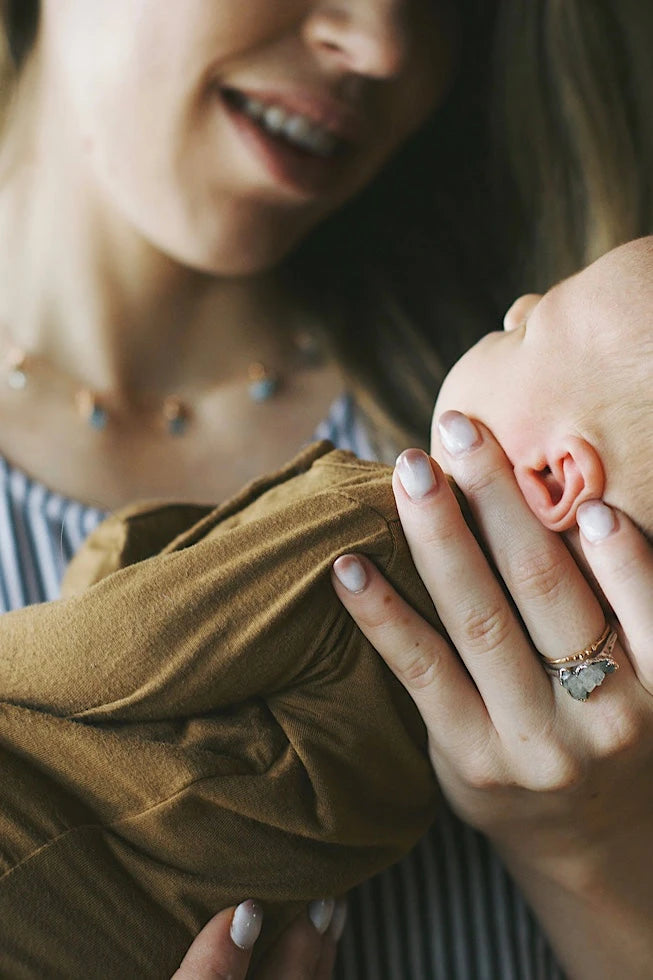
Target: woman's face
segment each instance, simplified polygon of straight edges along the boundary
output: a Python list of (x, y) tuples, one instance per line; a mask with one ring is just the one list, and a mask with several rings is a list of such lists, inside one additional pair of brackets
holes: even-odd
[(40, 45), (43, 84), (68, 136), (84, 161), (85, 173), (110, 209), (117, 209), (145, 238), (183, 263), (214, 273), (241, 274), (272, 267), (308, 230), (366, 185), (398, 146), (423, 122), (444, 95), (451, 69), (450, 22), (439, 0), (92, 0), (43, 0)]

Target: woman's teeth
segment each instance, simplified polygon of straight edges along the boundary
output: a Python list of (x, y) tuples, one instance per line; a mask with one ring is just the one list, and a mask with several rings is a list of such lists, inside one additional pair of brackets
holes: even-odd
[(271, 134), (281, 137), (299, 149), (324, 158), (334, 155), (340, 143), (339, 139), (304, 116), (286, 111), (280, 105), (269, 104), (236, 92), (229, 92), (228, 98), (234, 106)]

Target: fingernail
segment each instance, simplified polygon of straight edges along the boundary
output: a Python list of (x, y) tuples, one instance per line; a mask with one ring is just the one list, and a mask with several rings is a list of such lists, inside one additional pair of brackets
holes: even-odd
[(355, 555), (346, 555), (339, 558), (334, 562), (333, 569), (336, 576), (343, 586), (349, 591), (353, 593), (359, 593), (365, 588), (367, 581), (367, 575), (364, 567), (361, 561)]
[(347, 904), (345, 899), (337, 899), (331, 923), (330, 932), (331, 936), (336, 943), (339, 941), (343, 933), (347, 917)]
[(262, 910), (254, 901), (248, 900), (238, 905), (234, 912), (230, 929), (231, 938), (235, 945), (244, 950), (250, 950), (254, 945), (260, 933), (262, 925)]
[(323, 935), (329, 927), (332, 919), (335, 907), (335, 899), (324, 899), (322, 900), (316, 900), (310, 903), (308, 907), (308, 915), (315, 928), (320, 935)]
[(396, 469), (403, 488), (412, 500), (420, 500), (436, 487), (436, 480), (429, 458), (424, 451), (413, 449), (409, 449), (400, 454), (396, 462)]
[(578, 508), (576, 516), (578, 525), (584, 537), (592, 544), (606, 539), (616, 526), (615, 516), (612, 509), (599, 500), (582, 503)]
[(443, 414), (438, 421), (438, 427), (441, 440), (444, 447), (452, 456), (461, 456), (481, 444), (481, 436), (477, 429), (469, 419), (461, 413), (453, 411), (448, 411)]

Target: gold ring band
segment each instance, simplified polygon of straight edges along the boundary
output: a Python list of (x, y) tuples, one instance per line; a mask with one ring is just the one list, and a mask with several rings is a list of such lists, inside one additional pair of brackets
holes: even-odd
[(554, 667), (558, 667), (581, 660), (591, 659), (601, 652), (611, 632), (611, 626), (606, 622), (603, 630), (598, 638), (592, 643), (580, 651), (566, 657), (555, 659), (544, 658), (546, 665), (550, 665)]
[(606, 623), (600, 636), (592, 643), (582, 650), (567, 657), (551, 660), (540, 654), (540, 658), (547, 673), (558, 678), (560, 684), (575, 700), (586, 701), (593, 690), (602, 684), (605, 676), (618, 670), (618, 664), (611, 655), (617, 640), (617, 633)]

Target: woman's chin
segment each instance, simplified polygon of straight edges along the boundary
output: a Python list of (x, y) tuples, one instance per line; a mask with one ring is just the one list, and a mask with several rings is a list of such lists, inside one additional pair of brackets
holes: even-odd
[(190, 237), (183, 243), (168, 241), (151, 241), (152, 245), (167, 258), (180, 265), (199, 273), (217, 277), (237, 278), (262, 275), (268, 273), (280, 264), (293, 246), (294, 242), (289, 243), (284, 249), (280, 243), (270, 243), (267, 248), (265, 242), (244, 243), (240, 248), (225, 248), (219, 243), (195, 241)]
[(239, 236), (195, 236), (188, 234), (183, 242), (168, 241), (160, 243), (161, 250), (171, 258), (181, 264), (202, 273), (224, 277), (240, 277), (255, 276), (268, 273), (281, 264), (304, 235), (300, 232), (294, 234), (284, 229), (247, 229), (247, 233)]

